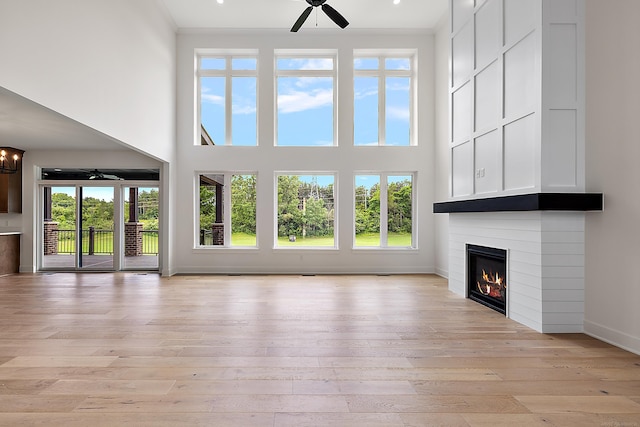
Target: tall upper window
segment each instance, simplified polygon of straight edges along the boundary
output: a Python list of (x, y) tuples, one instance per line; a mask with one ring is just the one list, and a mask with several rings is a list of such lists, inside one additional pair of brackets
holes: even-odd
[(355, 247), (393, 247), (410, 248), (415, 247), (414, 237), (413, 211), (414, 201), (413, 174), (382, 174), (356, 175), (355, 182), (354, 204), (355, 208)]
[(276, 146), (331, 146), (336, 145), (336, 129), (335, 125), (336, 109), (336, 93), (335, 89), (336, 67), (335, 54), (314, 56), (310, 54), (302, 56), (296, 56), (282, 53), (276, 55), (277, 117), (277, 125)]
[(224, 145), (253, 146), (257, 145), (257, 57), (245, 55), (207, 55), (198, 56), (199, 108), (200, 123), (199, 130), (200, 137), (198, 142), (202, 145)]
[(369, 55), (364, 52), (355, 52), (354, 57), (354, 145), (362, 146), (367, 145), (408, 146), (413, 144), (412, 120), (414, 107), (413, 90), (414, 86), (415, 58), (413, 54), (391, 55)]

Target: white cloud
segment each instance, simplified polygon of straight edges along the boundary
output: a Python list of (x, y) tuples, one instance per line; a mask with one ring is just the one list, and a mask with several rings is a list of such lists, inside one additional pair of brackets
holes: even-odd
[(233, 109), (233, 114), (246, 115), (248, 115), (256, 113), (256, 109), (255, 105), (251, 105), (247, 104), (247, 105), (234, 104)]
[(232, 114), (247, 115), (256, 113), (256, 102), (255, 98), (235, 97), (233, 101), (232, 110)]
[(391, 79), (387, 79), (386, 90), (391, 91), (398, 91), (409, 92), (410, 88), (409, 79), (399, 78), (395, 78)]
[(211, 94), (206, 94), (206, 93), (201, 95), (201, 99), (203, 103), (206, 103), (218, 105), (224, 105), (224, 97), (222, 96)]
[(378, 92), (377, 88), (375, 89), (370, 89), (357, 92), (354, 95), (355, 99), (361, 99), (372, 96), (377, 96)]
[(277, 99), (278, 105), (278, 111), (283, 114), (299, 112), (333, 105), (333, 91), (330, 89), (319, 89), (310, 92), (294, 91), (284, 94), (279, 94)]
[(282, 66), (279, 66), (280, 69), (299, 70), (333, 70), (333, 60), (330, 58), (301, 58), (299, 59), (292, 59), (285, 61), (281, 62)]
[(410, 118), (409, 108), (404, 107), (399, 107), (389, 106), (386, 110), (386, 115), (388, 118), (408, 122)]

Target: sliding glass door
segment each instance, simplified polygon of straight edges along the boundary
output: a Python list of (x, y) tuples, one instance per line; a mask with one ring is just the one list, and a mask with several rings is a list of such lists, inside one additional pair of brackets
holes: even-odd
[(40, 270), (75, 271), (158, 270), (160, 241), (159, 230), (159, 187), (149, 183), (143, 186), (132, 186), (122, 183), (92, 185), (81, 185), (77, 183), (54, 185), (45, 184), (41, 187), (43, 214), (41, 225), (42, 235)]
[(77, 195), (75, 186), (45, 186), (44, 191), (44, 212), (43, 229), (42, 268), (60, 270), (75, 269), (77, 264), (77, 252), (78, 244), (76, 238), (77, 220)]
[(79, 212), (80, 212), (78, 232), (75, 237), (79, 246), (77, 268), (85, 270), (114, 270), (114, 244), (114, 187), (99, 187), (79, 186)]
[(123, 210), (122, 239), (124, 244), (122, 268), (129, 270), (158, 270), (159, 236), (158, 220), (159, 216), (159, 187), (123, 187), (123, 194), (124, 206)]
[(114, 198), (114, 186), (43, 186), (43, 208), (44, 216), (42, 226), (42, 268), (54, 270), (85, 270), (108, 271), (115, 270), (114, 260), (117, 253), (116, 249), (114, 226), (115, 209)]

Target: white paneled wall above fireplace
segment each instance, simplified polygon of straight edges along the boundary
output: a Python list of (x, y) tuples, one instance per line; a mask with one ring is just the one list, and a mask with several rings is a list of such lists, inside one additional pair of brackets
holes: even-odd
[(451, 0), (451, 9), (450, 149), (451, 155), (450, 197), (459, 199), (536, 192), (584, 192), (584, 90), (583, 61), (583, 7), (578, 0), (487, 0), (483, 1)]

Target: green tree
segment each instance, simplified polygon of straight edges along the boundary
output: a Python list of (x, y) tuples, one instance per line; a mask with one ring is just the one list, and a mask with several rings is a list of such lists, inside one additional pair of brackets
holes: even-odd
[(232, 229), (232, 233), (241, 232), (251, 234), (256, 234), (256, 175), (233, 175), (231, 181), (231, 203), (232, 207), (231, 211)]
[(52, 220), (59, 223), (58, 227), (62, 230), (71, 230), (75, 229), (76, 223), (75, 225), (76, 207), (75, 198), (64, 193), (52, 193)]
[(159, 194), (157, 189), (150, 189), (149, 191), (145, 190), (139, 192), (138, 197), (139, 221), (142, 223), (145, 230), (158, 230), (159, 206)]
[(216, 192), (214, 186), (204, 185), (200, 185), (200, 230), (206, 230), (210, 229), (212, 224), (216, 222)]
[(330, 221), (329, 214), (322, 199), (316, 199), (310, 198), (304, 200), (303, 215), (303, 221), (305, 233), (306, 236), (321, 236), (333, 234), (333, 229), (329, 227)]
[(91, 226), (95, 227), (97, 229), (112, 230), (114, 221), (113, 213), (113, 201), (108, 201), (102, 200), (92, 197), (85, 197), (82, 202), (82, 216), (83, 228), (85, 229)]
[(368, 189), (364, 186), (358, 186), (356, 189), (356, 207), (356, 234), (367, 233), (379, 233), (380, 207), (380, 202), (379, 185), (377, 184)]
[(279, 175), (278, 178), (278, 236), (284, 236), (293, 235), (302, 236), (302, 222), (303, 224), (302, 212), (299, 206), (299, 201), (298, 194), (301, 186), (301, 182), (298, 176)]
[(410, 180), (406, 179), (402, 181), (389, 183), (388, 188), (388, 229), (392, 232), (411, 232), (411, 225), (412, 189)]

